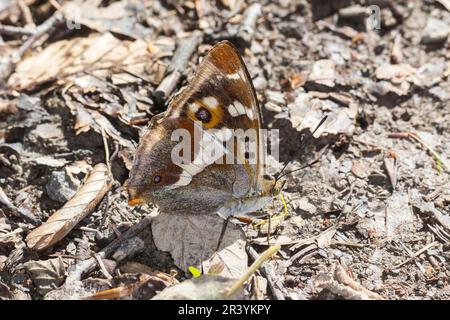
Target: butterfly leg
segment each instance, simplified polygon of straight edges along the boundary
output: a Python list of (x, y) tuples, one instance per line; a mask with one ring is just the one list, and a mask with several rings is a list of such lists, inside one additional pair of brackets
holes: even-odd
[(219, 237), (218, 244), (217, 243), (216, 251), (218, 251), (222, 242), (223, 238), (227, 228), (227, 226), (232, 217), (231, 215), (229, 216), (227, 216), (227, 217), (224, 221), (221, 232)]

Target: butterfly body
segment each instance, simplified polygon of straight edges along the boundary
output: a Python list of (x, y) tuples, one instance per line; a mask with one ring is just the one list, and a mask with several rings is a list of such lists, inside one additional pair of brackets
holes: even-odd
[[(210, 214), (216, 212), (223, 216), (242, 215), (260, 209), (270, 201), (280, 186), (273, 178), (264, 175), (264, 142), (260, 130), (260, 111), (251, 79), (245, 66), (236, 49), (229, 42), (225, 41), (214, 46), (205, 58), (188, 86), (173, 98), (164, 114), (153, 117), (146, 131), (141, 138), (136, 153), (128, 184), (129, 204), (133, 205), (145, 202), (154, 202), (162, 212), (182, 214)], [(182, 139), (184, 143), (181, 153), (178, 148)], [(254, 149), (241, 147), (253, 143)], [(182, 162), (173, 160), (180, 156), (184, 157)]]

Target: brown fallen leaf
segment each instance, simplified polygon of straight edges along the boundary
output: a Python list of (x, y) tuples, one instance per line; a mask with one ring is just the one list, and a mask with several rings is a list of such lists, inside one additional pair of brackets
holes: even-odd
[(399, 33), (395, 35), (391, 50), (391, 59), (394, 64), (400, 64), (403, 60), (402, 41), (402, 37)]
[(318, 287), (327, 289), (337, 295), (342, 297), (347, 300), (383, 300), (382, 296), (365, 288), (360, 284), (351, 278), (343, 266), (338, 263), (336, 263), (333, 271), (328, 274), (322, 274), (316, 279), (315, 284)]
[(367, 178), (370, 174), (370, 165), (367, 160), (362, 159), (358, 159), (360, 160), (353, 160), (352, 163), (351, 172), (357, 177), (363, 179)]
[(124, 284), (114, 288), (100, 291), (92, 295), (87, 296), (80, 298), (83, 300), (98, 300), (127, 298), (142, 299), (148, 300), (155, 295), (155, 291), (159, 291), (163, 289), (168, 285), (164, 281), (157, 277), (147, 274), (140, 274), (134, 282), (128, 284)]
[(125, 69), (136, 74), (143, 74), (146, 64), (151, 58), (147, 50), (147, 45), (144, 40), (128, 41), (120, 41), (109, 32), (102, 34), (94, 34), (88, 37), (57, 41), (47, 46), (41, 51), (29, 55), (19, 61), (14, 72), (8, 79), (8, 86), (17, 90), (22, 90), (26, 88), (31, 88), (44, 82), (56, 80), (61, 84), (65, 84), (76, 79), (81, 72), (87, 72), (98, 76), (102, 74), (110, 73), (115, 74), (112, 70)]
[(176, 266), (188, 273), (190, 265), (200, 269), (208, 271), (213, 265), (223, 262), (224, 267), (219, 275), (230, 278), (238, 278), (244, 273), (248, 265), (247, 261), (248, 257), (245, 251), (245, 235), (241, 229), (233, 224), (229, 224), (224, 235), (220, 249), (216, 251), (218, 236), (217, 231), (223, 226), (223, 219), (216, 215), (183, 216), (179, 215), (163, 215), (159, 214), (152, 222), (152, 231), (154, 243), (159, 250), (169, 252), (174, 260)]
[(393, 189), (395, 190), (397, 182), (398, 167), (397, 162), (397, 155), (394, 150), (389, 150), (386, 154), (384, 158), (384, 162), (385, 168), (391, 183)]
[(450, 11), (450, 0), (436, 0), (436, 2), (438, 2), (443, 6), (449, 11)]
[(76, 193), (62, 208), (57, 211), (43, 224), (29, 233), (26, 239), (28, 247), (35, 250), (42, 250), (56, 243), (62, 239), (83, 219), (92, 211), (101, 200), (111, 186), (111, 181), (109, 177), (107, 168), (105, 164), (101, 163), (96, 165), (87, 180)]
[(65, 277), (65, 269), (64, 263), (61, 257), (57, 257), (59, 258), (44, 260), (34, 261), (34, 260), (26, 262), (24, 265), (26, 269), (30, 274), (37, 289), (40, 294), (44, 295), (48, 292), (58, 287), (63, 281)]
[(282, 248), (278, 245), (275, 245), (264, 251), (252, 264), (245, 273), (238, 279), (229, 278), (218, 275), (205, 274), (199, 277), (193, 278), (167, 288), (158, 293), (152, 300), (227, 300), (229, 299), (234, 300), (243, 299), (244, 295), (243, 284), (260, 268), (260, 266)]
[(375, 74), (376, 78), (380, 80), (390, 80), (392, 83), (399, 84), (401, 83), (410, 76), (414, 75), (416, 71), (411, 65), (402, 63), (404, 64), (384, 64), (380, 66), (376, 69)]

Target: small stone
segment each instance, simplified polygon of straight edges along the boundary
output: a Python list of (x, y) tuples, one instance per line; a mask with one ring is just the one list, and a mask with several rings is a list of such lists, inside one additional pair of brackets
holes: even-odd
[(272, 102), (267, 102), (265, 105), (266, 110), (273, 112), (279, 113), (282, 112), (282, 108), (278, 105)]
[(268, 90), (265, 94), (266, 94), (267, 100), (276, 104), (283, 105), (285, 104), (285, 97), (283, 93), (279, 91), (272, 91)]
[(349, 160), (344, 160), (343, 162), (342, 160), (341, 166), (339, 168), (339, 172), (342, 173), (347, 173), (351, 171), (352, 167), (352, 162)]
[(49, 178), (48, 182), (46, 186), (47, 193), (50, 198), (60, 203), (66, 203), (69, 199), (73, 197), (76, 192), (77, 187), (68, 176), (65, 171), (54, 171)]
[(308, 78), (308, 81), (331, 88), (335, 86), (336, 75), (335, 74), (335, 64), (332, 60), (328, 60), (319, 60), (313, 64), (312, 70)]
[(308, 199), (305, 197), (302, 198), (297, 200), (291, 201), (291, 205), (292, 205), (294, 209), (299, 209), (308, 213), (312, 215), (316, 213), (317, 209), (314, 205), (310, 203)]
[(298, 228), (302, 228), (304, 226), (305, 222), (305, 220), (300, 216), (294, 216), (290, 218), (289, 221), (291, 224)]
[(362, 179), (368, 177), (370, 173), (370, 167), (368, 162), (364, 160), (354, 160), (352, 163), (351, 172), (357, 177)]
[(77, 250), (76, 246), (74, 242), (70, 242), (66, 247), (66, 251), (67, 253), (75, 255), (76, 253), (76, 248)]
[(63, 136), (63, 134), (61, 130), (56, 124), (47, 123), (45, 124), (41, 124), (37, 126), (33, 133), (40, 137), (40, 138), (45, 140), (49, 139), (58, 138)]
[(445, 21), (430, 17), (427, 22), (427, 24), (423, 32), (422, 39), (421, 38), (422, 43), (427, 44), (435, 44), (440, 43), (446, 41), (450, 31), (450, 25)]
[(137, 237), (126, 240), (121, 245), (112, 256), (113, 259), (117, 262), (123, 261), (124, 259), (128, 257), (132, 257), (142, 252), (145, 248), (145, 244), (143, 240), (138, 237)]

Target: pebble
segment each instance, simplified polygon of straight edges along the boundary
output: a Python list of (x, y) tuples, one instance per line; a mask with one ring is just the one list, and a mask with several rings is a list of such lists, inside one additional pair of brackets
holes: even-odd
[(423, 32), (421, 42), (425, 44), (435, 44), (440, 43), (446, 41), (450, 31), (450, 25), (444, 21), (431, 17), (427, 20), (427, 24)]
[(46, 186), (47, 194), (51, 199), (60, 203), (66, 203), (69, 199), (73, 197), (77, 190), (77, 186), (73, 183), (65, 172), (66, 171), (53, 171), (49, 178)]

